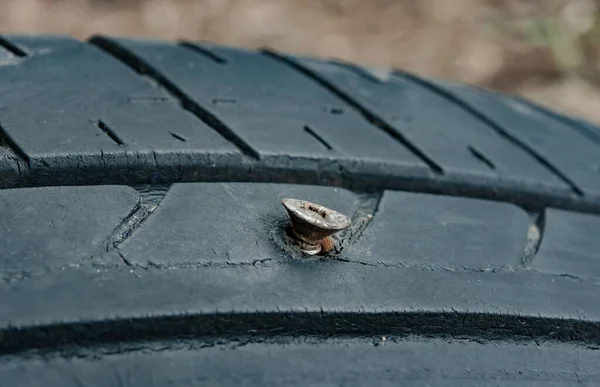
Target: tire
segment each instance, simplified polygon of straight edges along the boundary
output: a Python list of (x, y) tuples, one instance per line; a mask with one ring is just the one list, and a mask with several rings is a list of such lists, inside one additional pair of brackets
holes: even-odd
[[(246, 51), (204, 43), (172, 43), (100, 37), (82, 43), (62, 36), (3, 36), (0, 40), (0, 343), (0, 378), (8, 385), (80, 386), (85, 385), (399, 385), (598, 385), (600, 377), (600, 127), (546, 110), (521, 99), (463, 85), (424, 79), (398, 71), (386, 72), (344, 63), (292, 56), (268, 51)], [(353, 226), (337, 235), (335, 253), (310, 259), (288, 244), (284, 231), (288, 220), (280, 201), (285, 197), (302, 198), (350, 215)]]

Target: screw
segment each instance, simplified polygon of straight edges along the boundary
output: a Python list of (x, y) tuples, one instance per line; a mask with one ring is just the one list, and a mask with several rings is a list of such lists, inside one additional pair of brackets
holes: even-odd
[(286, 198), (281, 201), (288, 212), (292, 223), (292, 236), (302, 251), (308, 254), (313, 255), (317, 254), (323, 250), (323, 244), (326, 252), (331, 250), (332, 244), (329, 237), (337, 232), (347, 228), (351, 222), (350, 218), (340, 213), (317, 204), (297, 199)]

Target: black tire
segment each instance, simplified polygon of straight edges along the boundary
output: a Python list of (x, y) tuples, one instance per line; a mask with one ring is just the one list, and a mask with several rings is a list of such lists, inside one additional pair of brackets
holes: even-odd
[[(0, 40), (0, 236), (0, 375), (1, 385), (238, 385), (421, 385), (597, 385), (600, 379), (600, 129), (588, 123), (556, 114), (517, 98), (459, 85), (422, 79), (397, 71), (384, 73), (344, 63), (227, 48), (205, 43), (172, 43), (96, 37), (85, 43), (62, 37), (3, 36)], [(339, 235), (335, 254), (310, 259), (287, 244), (284, 232), (287, 217), (279, 201), (284, 197), (305, 198), (352, 216), (353, 226)]]

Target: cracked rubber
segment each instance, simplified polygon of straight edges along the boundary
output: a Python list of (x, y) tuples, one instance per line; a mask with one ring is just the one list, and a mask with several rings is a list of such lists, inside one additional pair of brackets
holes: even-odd
[[(457, 385), (599, 385), (600, 331), (600, 127), (549, 111), (518, 98), (394, 71), (385, 76), (352, 64), (286, 55), (270, 51), (247, 51), (202, 43), (176, 43), (97, 37), (83, 43), (62, 36), (0, 36), (0, 305), (0, 379), (11, 385), (43, 386), (120, 385)], [(289, 220), (280, 200), (289, 197), (311, 201), (350, 216), (353, 225), (335, 236), (333, 253), (315, 257), (304, 256), (288, 239)]]

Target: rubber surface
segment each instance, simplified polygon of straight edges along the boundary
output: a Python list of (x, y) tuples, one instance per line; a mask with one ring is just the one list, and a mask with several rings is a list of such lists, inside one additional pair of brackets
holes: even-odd
[[(62, 37), (7, 36), (0, 37), (0, 300), (0, 379), (15, 385), (187, 385), (198, 383), (265, 385), (388, 385), (531, 385), (600, 384), (597, 368), (600, 325), (600, 129), (591, 124), (556, 114), (517, 98), (446, 82), (425, 80), (397, 71), (383, 73), (344, 63), (222, 47), (206, 43), (172, 43), (96, 37), (85, 43)], [(333, 254), (309, 258), (290, 245), (284, 231), (289, 221), (280, 201), (284, 196), (310, 200), (352, 217), (352, 227), (338, 234)]]
[[(330, 340), (315, 342), (292, 341), (286, 344), (260, 343), (211, 343), (203, 347), (190, 345), (173, 349), (163, 346), (146, 347), (133, 354), (112, 354), (100, 360), (82, 358), (66, 360), (52, 359), (44, 362), (31, 360), (20, 363), (0, 364), (0, 373), (11, 380), (20, 380), (24, 386), (39, 386), (38, 378), (54, 385), (70, 386), (93, 385), (99, 386), (198, 385), (206, 384), (228, 386), (249, 385), (279, 386), (284, 385), (304, 386), (315, 384), (329, 386), (360, 386), (364, 385), (395, 386), (401, 380), (403, 385), (412, 386), (451, 384), (466, 386), (563, 386), (567, 385), (592, 386), (598, 377), (597, 365), (600, 360), (598, 352), (589, 353), (584, 350), (544, 345), (535, 349), (535, 355), (530, 358), (529, 369), (524, 368), (521, 360), (531, 354), (532, 347), (504, 344), (485, 346), (475, 343), (463, 343), (428, 340), (405, 341), (383, 336), (372, 340)], [(487, 361), (490, 357), (497, 359), (494, 367)]]

